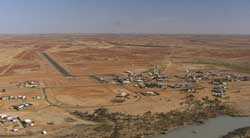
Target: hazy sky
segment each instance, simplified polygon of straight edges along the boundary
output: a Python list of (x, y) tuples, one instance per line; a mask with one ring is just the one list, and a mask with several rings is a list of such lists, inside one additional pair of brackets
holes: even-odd
[(0, 0), (0, 33), (206, 33), (221, 34), (225, 33), (250, 34), (250, 0)]

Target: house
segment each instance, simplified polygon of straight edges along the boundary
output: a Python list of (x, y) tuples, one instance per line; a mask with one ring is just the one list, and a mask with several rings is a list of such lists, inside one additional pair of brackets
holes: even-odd
[(9, 96), (2, 96), (1, 98), (0, 96), (0, 100), (9, 100)]
[(119, 82), (121, 84), (127, 84), (131, 82), (127, 79), (121, 78), (116, 78), (117, 82)]
[(0, 96), (0, 100), (17, 100), (18, 99), (25, 100), (28, 98), (25, 96), (2, 96), (1, 98)]
[(17, 95), (18, 99), (21, 99), (24, 100), (28, 98), (25, 96), (18, 96)]
[(22, 123), (24, 127), (30, 126), (34, 126), (34, 121), (33, 121), (30, 119), (25, 119), (20, 123)]
[(221, 97), (226, 94), (224, 93), (213, 93), (213, 96), (220, 97)]
[(7, 117), (7, 115), (3, 114), (1, 114), (0, 117), (0, 119), (3, 119)]
[(16, 132), (19, 130), (16, 128), (13, 129), (11, 129), (11, 131)]
[(40, 86), (39, 82), (37, 81), (25, 81), (23, 84), (25, 88), (36, 88)]
[(138, 82), (138, 86), (141, 88), (145, 88), (146, 86), (144, 82), (140, 82), (139, 84)]
[(15, 108), (13, 109), (20, 110), (21, 110), (29, 107), (33, 105), (30, 103), (24, 103), (22, 104), (12, 106)]
[(161, 95), (159, 93), (155, 92), (151, 91), (153, 92), (150, 91), (148, 92), (142, 92), (141, 94), (144, 96), (156, 96)]
[(165, 88), (166, 87), (166, 83), (154, 82), (146, 82), (145, 85), (145, 87), (152, 88)]
[(6, 120), (10, 122), (18, 122), (18, 117), (16, 116), (9, 116), (5, 118), (7, 119)]
[(131, 82), (128, 80), (124, 80), (123, 79), (122, 84), (127, 84)]
[(3, 114), (1, 115), (0, 116), (0, 121), (3, 122), (13, 122), (14, 123), (19, 121), (18, 118), (18, 116), (10, 116)]
[(47, 133), (47, 131), (43, 130), (41, 133), (41, 134), (46, 135)]
[(33, 121), (30, 119), (24, 119), (22, 122), (23, 125), (26, 126), (31, 126), (32, 123), (33, 125)]
[(118, 94), (117, 93), (116, 97), (119, 97), (123, 98), (128, 96), (128, 93), (124, 92), (122, 92)]
[(243, 78), (242, 76), (240, 80), (243, 81), (250, 81), (250, 76), (243, 76)]

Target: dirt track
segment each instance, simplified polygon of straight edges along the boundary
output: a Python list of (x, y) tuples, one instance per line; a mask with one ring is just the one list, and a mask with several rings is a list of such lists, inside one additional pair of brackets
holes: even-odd
[(42, 53), (45, 58), (60, 72), (63, 76), (68, 77), (73, 77), (68, 71), (61, 66), (52, 58), (46, 53)]

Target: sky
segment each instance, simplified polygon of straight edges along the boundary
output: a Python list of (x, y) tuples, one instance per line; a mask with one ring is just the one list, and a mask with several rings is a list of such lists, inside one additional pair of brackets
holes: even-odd
[(0, 0), (0, 34), (43, 33), (150, 33), (173, 34), (182, 34), (186, 33), (191, 34), (250, 34), (250, 0)]

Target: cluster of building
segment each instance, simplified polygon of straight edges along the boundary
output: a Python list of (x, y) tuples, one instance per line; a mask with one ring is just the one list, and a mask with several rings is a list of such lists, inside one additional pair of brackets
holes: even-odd
[(246, 81), (250, 81), (250, 76), (244, 76), (232, 74), (227, 74), (225, 75), (221, 75), (221, 78), (217, 79), (219, 78), (213, 80), (211, 83), (212, 83), (213, 87), (212, 91), (214, 96), (220, 97), (224, 96), (227, 90), (227, 84), (230, 82)]
[(198, 71), (194, 73), (187, 73), (185, 77), (187, 81), (196, 82), (200, 81), (201, 80), (210, 80), (215, 78), (219, 78), (223, 81), (229, 82), (242, 81), (250, 81), (250, 76), (243, 76), (238, 74), (226, 73), (214, 72), (208, 71), (210, 72), (204, 71)]
[(124, 76), (119, 76), (116, 78), (115, 79), (117, 82), (123, 85), (132, 83), (133, 85), (134, 83), (134, 87), (147, 88), (166, 88), (167, 86), (166, 81), (167, 77), (165, 75), (161, 74), (158, 66), (155, 66), (153, 70), (145, 73), (135, 73), (130, 71), (126, 71), (126, 75)]
[(30, 126), (34, 126), (34, 121), (33, 121), (30, 119), (26, 119), (22, 120), (20, 117), (16, 116), (11, 116), (4, 114), (0, 114), (0, 123), (4, 124), (5, 123), (13, 123), (13, 127), (11, 130), (11, 131), (16, 132), (18, 131), (20, 127), (17, 126), (19, 125), (14, 125), (15, 124), (20, 123), (20, 126), (26, 127)]
[[(125, 75), (117, 76), (114, 80), (120, 84), (123, 85), (129, 84), (133, 84), (134, 87), (145, 88), (164, 88), (164, 89), (168, 87), (170, 88), (177, 89), (188, 92), (196, 92), (198, 89), (199, 83), (203, 81), (208, 82), (212, 82), (212, 94), (217, 97), (221, 97), (226, 94), (225, 93), (227, 90), (227, 83), (231, 82), (242, 81), (250, 81), (250, 76), (238, 75), (240, 74), (227, 73), (208, 71), (204, 71), (198, 70), (200, 71), (190, 72), (188, 69), (185, 74), (180, 76), (175, 75), (175, 77), (180, 79), (182, 82), (178, 82), (173, 84), (167, 83), (167, 79), (168, 79), (166, 75), (161, 73), (159, 67), (155, 66), (153, 69), (147, 72), (140, 73), (136, 73), (131, 71), (127, 71), (126, 70)], [(145, 92), (140, 94), (144, 95), (159, 95), (154, 93), (155, 94)], [(120, 97), (124, 97), (125, 94), (121, 94)]]
[(179, 77), (183, 79), (187, 82), (185, 85), (181, 84), (176, 84), (169, 87), (175, 88), (179, 88), (183, 87), (188, 91), (195, 91), (195, 85), (191, 85), (197, 83), (203, 80), (207, 81), (211, 81), (212, 87), (212, 91), (213, 95), (217, 97), (221, 97), (224, 96), (227, 90), (227, 85), (229, 82), (244, 81), (250, 81), (250, 76), (246, 76), (235, 74), (225, 73), (206, 71), (200, 71), (192, 72), (186, 71), (186, 73), (183, 77)]
[(27, 81), (21, 82), (16, 85), (20, 88), (24, 88), (22, 87), (27, 88), (39, 88), (40, 86), (40, 85), (39, 81), (29, 80)]
[(185, 83), (181, 83), (169, 84), (168, 87), (176, 89), (179, 89), (183, 91), (190, 92), (196, 92), (196, 88), (197, 89), (195, 84), (194, 83), (184, 82)]
[(17, 110), (21, 110), (26, 109), (32, 106), (32, 104), (30, 103), (21, 103), (23, 104), (13, 105), (13, 108)]
[(227, 82), (230, 81), (232, 81), (227, 79), (229, 77), (227, 76), (221, 79), (214, 79), (211, 83), (213, 86), (213, 90), (212, 88), (213, 95), (217, 97), (221, 97), (225, 95), (225, 93), (227, 90)]
[(222, 79), (223, 81), (228, 82), (244, 81), (250, 81), (250, 76), (245, 76), (232, 74), (229, 74), (225, 75)]
[(32, 96), (32, 99), (39, 99), (37, 100), (44, 98), (40, 96)]
[(1, 95), (0, 100), (26, 100), (27, 98), (28, 97), (24, 96), (18, 95), (20, 96), (2, 96)]
[[(23, 119), (23, 121), (20, 117), (16, 116), (9, 116), (4, 114), (0, 114), (0, 123), (4, 123), (8, 122), (13, 123), (20, 123), (22, 127), (27, 128), (25, 127), (30, 127), (34, 126), (34, 121), (30, 119)], [(11, 130), (12, 132), (16, 132), (19, 131), (19, 127), (18, 129), (17, 125), (13, 125), (13, 128)], [(43, 130), (41, 132), (42, 135), (46, 135), (47, 133), (47, 131)]]
[[(0, 100), (6, 101), (11, 100), (27, 100), (28, 99), (27, 96), (19, 95), (17, 96), (2, 96), (1, 95)], [(43, 97), (39, 96), (32, 96), (32, 99), (37, 99), (35, 100), (43, 99)]]
[(218, 76), (218, 74), (211, 72), (203, 71), (189, 72), (189, 70), (186, 71), (186, 76), (185, 74), (184, 79), (188, 82), (198, 82), (202, 80), (208, 80), (212, 78), (213, 77)]

